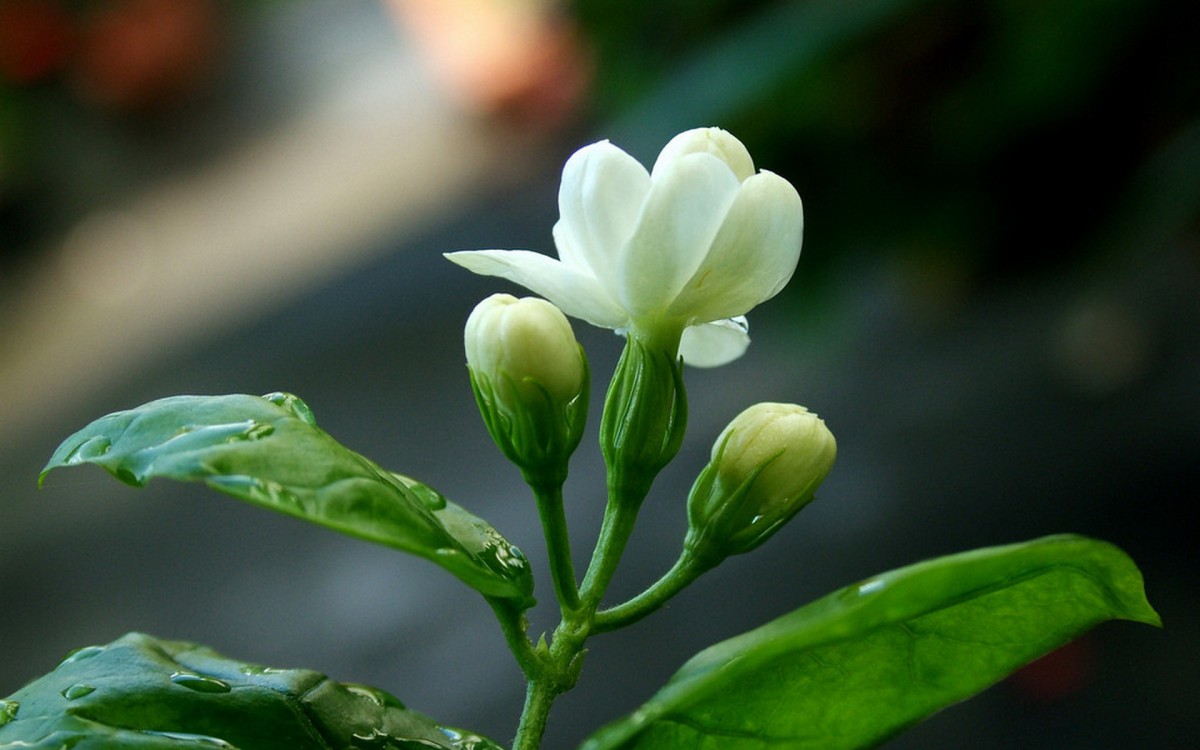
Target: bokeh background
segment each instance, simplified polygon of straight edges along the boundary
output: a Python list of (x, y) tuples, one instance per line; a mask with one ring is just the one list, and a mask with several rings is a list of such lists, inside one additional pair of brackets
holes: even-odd
[[(671, 0), (653, 4), (628, 0), (292, 0), (0, 0), (0, 695), (11, 693), (73, 649), (136, 630), (203, 642), (235, 657), (377, 685), (441, 720), (507, 739), (522, 701), (521, 679), (483, 602), (434, 566), (251, 508), (197, 487), (157, 484), (136, 492), (91, 469), (58, 472), (37, 492), (35, 476), (60, 439), (99, 415), (173, 393), (297, 392), (341, 442), (432, 485), (493, 523), (533, 560), (544, 599), (549, 581), (532, 504), (475, 415), (461, 352), (460, 327), (478, 298), (514, 288), (455, 269), (439, 255), (455, 248), (522, 247), (551, 252), (558, 169), (575, 147), (606, 137), (647, 162), (676, 131), (719, 124), (743, 139), (759, 165), (790, 178), (806, 201), (806, 245), (792, 285), (751, 316), (754, 343), (743, 360), (715, 371), (689, 370), (692, 415), (687, 443), (648, 501), (611, 598), (635, 594), (673, 561), (685, 527), (683, 497), (720, 427), (754, 400), (798, 401), (823, 415), (839, 439), (839, 463), (814, 504), (756, 554), (728, 561), (647, 622), (594, 640), (582, 683), (555, 706), (546, 747), (571, 747), (598, 725), (633, 709), (694, 652), (869, 574), (934, 555), (1070, 530), (1114, 541), (1140, 562), (1164, 631), (1114, 622), (887, 745), (896, 748), (1195, 748), (1200, 655), (1194, 521), (1200, 470), (1200, 14), (1189, 0)], [(593, 428), (573, 465), (568, 512), (582, 564), (603, 510)], [(618, 338), (578, 325), (600, 390), (620, 350)]]

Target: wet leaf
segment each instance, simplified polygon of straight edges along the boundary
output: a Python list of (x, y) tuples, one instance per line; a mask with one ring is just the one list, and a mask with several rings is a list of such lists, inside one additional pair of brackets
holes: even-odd
[(65, 440), (50, 459), (39, 482), (54, 468), (95, 463), (130, 485), (141, 486), (153, 477), (202, 482), (224, 493), (355, 536), (431, 559), (486, 596), (520, 600), (523, 607), (532, 605), (532, 576), (522, 553), (489, 525), (417, 481), (387, 471), (345, 447), (316, 426), (311, 410), (296, 396), (276, 393), (261, 397), (243, 395), (170, 397), (102, 417)]
[(55, 670), (31, 683), (0, 703), (0, 740), (0, 749), (156, 750), (396, 750), (440, 748), (450, 750), (501, 750), (499, 745), (471, 733), (438, 725), (426, 716), (406, 709), (398, 699), (378, 689), (336, 682), (313, 670), (272, 669), (230, 660), (205, 647), (183, 642), (164, 641), (134, 632), (108, 645), (82, 648), (66, 658)]
[(1126, 555), (1108, 543), (1071, 536), (1056, 536), (1015, 545), (982, 549), (927, 561), (877, 576), (832, 594), (764, 626), (714, 646), (695, 656), (640, 710), (602, 729), (584, 744), (584, 750), (664, 750), (688, 748), (826, 750), (871, 747), (942, 708), (976, 693), (1104, 620), (1123, 619), (1158, 625), (1160, 620), (1145, 599), (1140, 572)]

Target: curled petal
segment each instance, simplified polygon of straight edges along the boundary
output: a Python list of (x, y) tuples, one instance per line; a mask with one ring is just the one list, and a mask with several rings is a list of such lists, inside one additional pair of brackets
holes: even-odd
[(694, 153), (683, 156), (655, 177), (645, 203), (639, 223), (618, 268), (618, 293), (620, 301), (634, 318), (663, 312), (704, 259), (725, 215), (737, 195), (739, 183), (725, 163), (708, 153)]
[(743, 315), (734, 318), (716, 321), (689, 327), (684, 330), (679, 350), (680, 355), (686, 364), (698, 367), (714, 367), (726, 364), (740, 357), (746, 350), (750, 342), (748, 334), (748, 322)]
[(594, 277), (567, 264), (536, 252), (517, 250), (482, 250), (445, 253), (447, 259), (477, 274), (503, 278), (525, 287), (547, 299), (568, 315), (579, 318), (596, 326), (615, 329), (625, 324), (627, 317), (623, 309), (610, 297)]
[(756, 173), (751, 156), (739, 140), (726, 131), (715, 127), (687, 130), (672, 138), (660, 153), (652, 170), (652, 175), (656, 178), (682, 156), (692, 153), (708, 153), (718, 158), (728, 166), (740, 183)]
[(717, 320), (743, 314), (778, 293), (786, 284), (795, 270), (801, 250), (803, 215), (801, 199), (790, 183), (774, 174), (764, 171), (743, 183), (705, 259), (671, 305), (668, 314), (695, 322)]
[(573, 265), (590, 268), (594, 275), (611, 288), (616, 277), (617, 259), (635, 229), (643, 201), (650, 188), (650, 178), (645, 168), (631, 156), (605, 140), (585, 147), (571, 156), (564, 167), (559, 193), (560, 220), (555, 228), (556, 239), (562, 237), (566, 242), (558, 242), (559, 258)]

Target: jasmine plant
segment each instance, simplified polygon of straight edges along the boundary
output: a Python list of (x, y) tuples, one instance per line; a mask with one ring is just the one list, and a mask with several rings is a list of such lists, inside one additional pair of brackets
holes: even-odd
[[(753, 552), (810, 502), (835, 463), (837, 444), (825, 422), (804, 406), (788, 403), (751, 404), (714, 438), (710, 458), (678, 506), (689, 522), (676, 562), (654, 583), (626, 602), (606, 596), (642, 505), (658, 474), (678, 454), (687, 423), (686, 366), (715, 367), (738, 358), (749, 344), (745, 314), (783, 289), (798, 264), (803, 224), (802, 200), (785, 178), (756, 168), (742, 143), (727, 132), (710, 127), (684, 132), (667, 144), (650, 171), (607, 141), (584, 147), (565, 163), (554, 235), (558, 259), (522, 249), (449, 252), (455, 264), (527, 287), (545, 299), (496, 294), (480, 302), (468, 318), (463, 342), (473, 393), (489, 434), (529, 485), (547, 545), (558, 624), (550, 633), (531, 633), (526, 615), (536, 604), (533, 578), (524, 555), (492, 526), (415, 478), (391, 471), (344, 447), (318, 427), (309, 406), (292, 394), (171, 397), (99, 418), (63, 442), (43, 471), (94, 463), (135, 487), (157, 477), (199, 482), (243, 500), (430, 560), (485, 597), (526, 680), (526, 700), (510, 748), (538, 749), (555, 699), (576, 685), (585, 666), (587, 641), (645, 618), (729, 556)], [(1063, 535), (943, 557), (873, 576), (697, 654), (639, 709), (625, 717), (599, 717), (584, 750), (776, 747), (833, 750), (874, 746), (940, 709), (969, 696), (1106, 619), (1158, 624), (1136, 567), (1121, 551), (1102, 541)], [(413, 712), (389, 693), (303, 670), (270, 668), (231, 660), (202, 646), (134, 633), (107, 645), (86, 647), (0, 703), (0, 748), (297, 749), (500, 748), (497, 742)], [(574, 570), (563, 485), (589, 411), (590, 369), (566, 316), (617, 331), (625, 342), (600, 414), (600, 446), (606, 465), (607, 505), (587, 569)]]

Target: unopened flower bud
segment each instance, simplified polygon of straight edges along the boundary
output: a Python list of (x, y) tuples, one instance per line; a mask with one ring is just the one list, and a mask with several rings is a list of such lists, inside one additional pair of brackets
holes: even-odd
[(688, 498), (689, 528), (686, 545), (693, 555), (708, 565), (714, 565), (726, 556), (746, 552), (758, 546), (813, 499), (816, 490), (832, 468), (836, 454), (836, 441), (820, 418), (797, 404), (759, 403), (745, 410), (728, 425), (714, 444), (711, 460), (697, 479)]
[(641, 503), (658, 473), (674, 458), (680, 447), (687, 422), (687, 404), (680, 361), (668, 350), (650, 348), (633, 336), (629, 336), (608, 390), (600, 428), (600, 444), (607, 468), (609, 489), (613, 496), (635, 504)]
[(531, 472), (541, 479), (559, 482), (566, 473), (566, 461), (579, 442), (586, 416), (588, 382), (587, 361), (564, 314), (550, 302), (535, 298), (518, 299), (507, 294), (495, 294), (478, 304), (469, 317), (464, 332), (466, 356), (477, 401), (487, 427), (502, 451), (529, 476)]

